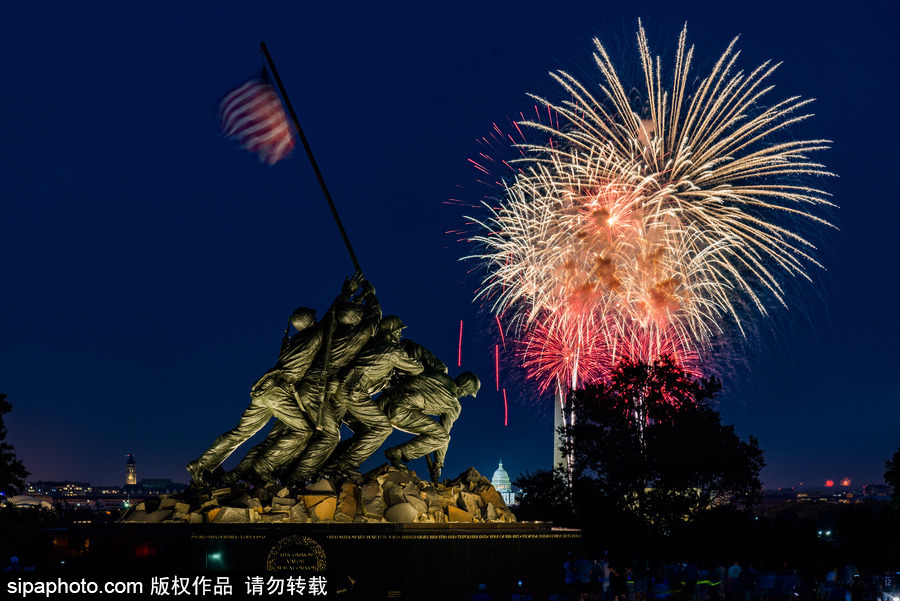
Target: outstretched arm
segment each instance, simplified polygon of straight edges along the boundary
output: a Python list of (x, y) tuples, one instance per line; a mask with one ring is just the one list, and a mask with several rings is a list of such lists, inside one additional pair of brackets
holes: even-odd
[(351, 278), (345, 279), (340, 296), (341, 300), (349, 300), (353, 294), (357, 290), (363, 285), (364, 280), (361, 273), (357, 270)]
[(377, 328), (382, 315), (382, 310), (375, 294), (375, 289), (370, 282), (365, 281), (362, 287), (364, 300), (364, 312), (362, 321), (360, 326), (370, 333), (369, 335), (373, 336)]

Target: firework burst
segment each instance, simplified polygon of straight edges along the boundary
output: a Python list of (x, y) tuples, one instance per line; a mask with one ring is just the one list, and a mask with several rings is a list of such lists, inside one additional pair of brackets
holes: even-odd
[(637, 96), (620, 80), (605, 48), (596, 40), (595, 60), (602, 79), (597, 87), (586, 86), (564, 71), (551, 74), (569, 98), (559, 104), (534, 96), (555, 117), (547, 123), (524, 119), (516, 127), (529, 127), (549, 140), (543, 144), (520, 144), (515, 178), (505, 185), (504, 200), (483, 219), (474, 219), (482, 231), (471, 238), (480, 250), (471, 256), (484, 263), (487, 275), (477, 294), (519, 334), (527, 370), (546, 388), (555, 379), (573, 386), (604, 376), (618, 359), (652, 361), (667, 353), (696, 373), (710, 342), (730, 323), (742, 331), (743, 307), (751, 306), (765, 316), (768, 302), (786, 303), (782, 277), (809, 278), (806, 268), (817, 265), (813, 245), (790, 226), (802, 220), (824, 227), (830, 225), (814, 212), (831, 204), (825, 191), (807, 182), (830, 173), (809, 155), (827, 147), (828, 140), (784, 140), (783, 131), (810, 116), (803, 112), (810, 101), (795, 97), (769, 103), (769, 78), (777, 66), (767, 62), (748, 73), (736, 69), (735, 39), (705, 77), (690, 85), (694, 51), (686, 42), (686, 29), (680, 33), (671, 77), (664, 78), (661, 60), (652, 56), (643, 28), (639, 26), (637, 41), (644, 78)]

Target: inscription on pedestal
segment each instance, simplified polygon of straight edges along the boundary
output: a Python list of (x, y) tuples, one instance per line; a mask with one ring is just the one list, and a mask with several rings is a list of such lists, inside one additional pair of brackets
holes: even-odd
[(327, 565), (325, 552), (315, 540), (309, 537), (297, 535), (293, 535), (279, 539), (271, 548), (268, 554), (266, 564), (267, 570), (273, 572), (312, 572), (321, 573), (325, 571)]

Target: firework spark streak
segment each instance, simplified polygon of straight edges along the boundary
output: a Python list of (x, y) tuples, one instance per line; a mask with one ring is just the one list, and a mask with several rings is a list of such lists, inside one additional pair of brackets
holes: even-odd
[(495, 354), (495, 377), (496, 389), (499, 393), (500, 389), (499, 384), (499, 345), (495, 345), (495, 350), (494, 348)]
[(557, 379), (572, 387), (604, 376), (618, 359), (650, 361), (667, 354), (695, 372), (712, 340), (733, 325), (742, 333), (749, 306), (764, 316), (772, 303), (787, 306), (783, 277), (810, 279), (806, 268), (818, 265), (813, 244), (796, 230), (795, 225), (831, 226), (815, 213), (834, 204), (811, 180), (832, 174), (809, 156), (830, 144), (827, 140), (786, 140), (785, 130), (811, 116), (803, 111), (810, 101), (796, 97), (772, 101), (769, 78), (777, 66), (767, 62), (747, 73), (738, 69), (734, 39), (704, 78), (692, 75), (694, 48), (687, 45), (685, 29), (680, 33), (672, 73), (665, 77), (661, 59), (653, 57), (642, 25), (636, 37), (644, 82), (621, 82), (605, 47), (595, 39), (600, 86), (590, 86), (561, 71), (551, 74), (568, 99), (557, 103), (534, 96), (550, 117), (516, 123), (549, 139), (545, 144), (521, 143), (516, 146), (523, 158), (514, 161), (514, 174), (498, 207), (485, 204), (489, 216), (473, 220), (481, 231), (470, 239), (479, 247), (470, 257), (483, 262), (487, 274), (476, 297), (488, 303), (497, 316), (506, 316), (518, 337), (527, 372), (545, 389)]
[(504, 387), (503, 391), (504, 409), (504, 426), (508, 426), (508, 415), (509, 417), (508, 409), (508, 405), (506, 389)]
[(459, 338), (458, 353), (458, 367), (461, 366), (461, 353), (462, 347), (463, 325), (463, 320), (460, 320)]

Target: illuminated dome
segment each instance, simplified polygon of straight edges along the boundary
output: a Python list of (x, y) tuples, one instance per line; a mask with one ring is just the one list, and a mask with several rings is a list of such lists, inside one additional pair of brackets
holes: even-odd
[(505, 492), (511, 492), (512, 489), (510, 479), (508, 473), (503, 468), (502, 460), (501, 460), (497, 469), (494, 473), (491, 482), (495, 489), (502, 494)]

